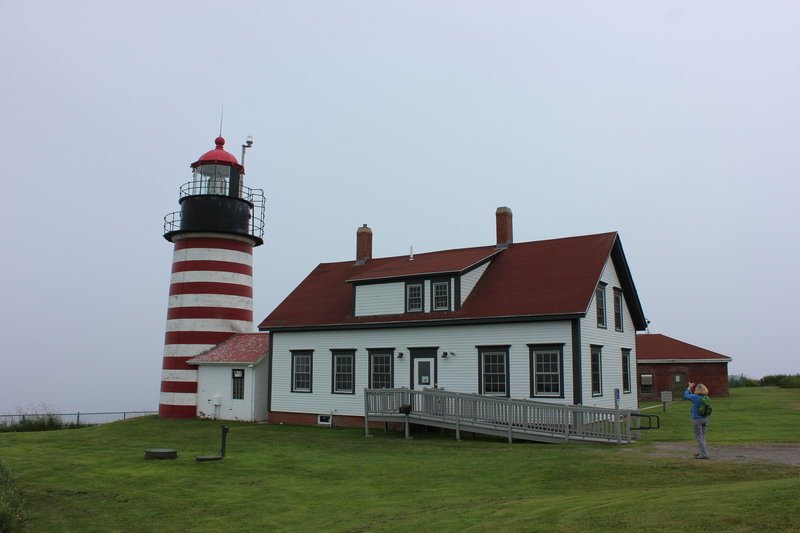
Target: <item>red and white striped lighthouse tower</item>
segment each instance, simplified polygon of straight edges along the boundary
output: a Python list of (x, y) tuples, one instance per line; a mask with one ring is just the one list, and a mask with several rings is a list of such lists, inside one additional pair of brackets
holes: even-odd
[[(179, 201), (181, 210), (165, 216), (164, 238), (173, 243), (174, 247), (162, 371), (159, 415), (168, 418), (189, 418), (197, 416), (197, 369), (185, 361), (222, 342), (235, 333), (253, 332), (252, 250), (263, 243), (264, 195), (262, 190), (245, 187), (243, 183), (244, 169), (232, 154), (224, 150), (225, 139), (219, 137), (215, 140), (216, 148), (202, 155), (192, 166), (192, 180), (181, 187)], [(242, 157), (252, 141), (243, 146)]]

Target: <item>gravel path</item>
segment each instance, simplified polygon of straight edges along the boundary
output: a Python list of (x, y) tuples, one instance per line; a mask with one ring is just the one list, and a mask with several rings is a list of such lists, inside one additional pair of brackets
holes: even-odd
[[(800, 466), (800, 443), (772, 443), (729, 445), (715, 445), (709, 443), (708, 448), (710, 460), (744, 463), (763, 462), (785, 464), (795, 466)], [(693, 442), (665, 442), (655, 443), (647, 450), (650, 454), (658, 456), (693, 458), (697, 446)]]

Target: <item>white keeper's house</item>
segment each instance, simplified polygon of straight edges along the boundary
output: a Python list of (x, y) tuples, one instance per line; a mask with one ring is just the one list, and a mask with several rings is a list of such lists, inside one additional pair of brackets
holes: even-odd
[(356, 230), (356, 256), (350, 261), (319, 264), (259, 326), (260, 333), (253, 332), (253, 251), (263, 243), (264, 191), (244, 186), (244, 156), (252, 141), (242, 144), (242, 163), (224, 149), (225, 139), (218, 137), (213, 148), (191, 164), (192, 178), (180, 188), (180, 210), (165, 216), (164, 238), (174, 245), (161, 379), (160, 416), (167, 418), (205, 417), (219, 419), (315, 424), (362, 425), (366, 388), (440, 388), (448, 391), (594, 407), (614, 407), (617, 390), (621, 409), (637, 409), (636, 334), (647, 324), (617, 232), (521, 243), (512, 242), (512, 212), (504, 206), (496, 210), (496, 244), (385, 258), (372, 258), (372, 231), (366, 225)]
[(598, 407), (614, 407), (615, 388), (620, 392), (620, 408), (637, 409), (635, 331), (646, 329), (646, 321), (617, 232), (514, 244), (512, 240), (512, 212), (504, 206), (496, 210), (497, 242), (493, 245), (384, 258), (372, 258), (372, 231), (365, 225), (356, 231), (356, 257), (351, 261), (320, 264), (258, 327), (270, 333), (270, 384), (264, 383), (269, 421), (312, 425), (336, 420), (337, 425), (363, 425), (365, 388), (441, 388), (450, 391)]

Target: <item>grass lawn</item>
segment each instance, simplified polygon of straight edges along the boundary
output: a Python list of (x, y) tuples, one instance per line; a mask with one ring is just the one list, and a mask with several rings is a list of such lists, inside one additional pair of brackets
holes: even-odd
[[(623, 447), (609, 445), (506, 443), (501, 439), (468, 439), (458, 443), (434, 430), (407, 442), (401, 434), (376, 431), (373, 438), (364, 438), (363, 431), (231, 423), (225, 461), (196, 463), (194, 457), (218, 452), (221, 422), (146, 417), (77, 430), (0, 434), (0, 458), (13, 470), (26, 497), (30, 532), (64, 532), (391, 531), (540, 531), (552, 532), (653, 531), (800, 531), (800, 467), (761, 463), (743, 464), (648, 455), (647, 450), (656, 441), (692, 441), (687, 402), (671, 404), (666, 414), (658, 407), (647, 412), (662, 415), (662, 429), (645, 434), (641, 443)], [(731, 398), (715, 400), (708, 437), (712, 453), (714, 445), (768, 442), (800, 442), (800, 389), (733, 389)], [(144, 461), (145, 448), (178, 448), (178, 460)]]

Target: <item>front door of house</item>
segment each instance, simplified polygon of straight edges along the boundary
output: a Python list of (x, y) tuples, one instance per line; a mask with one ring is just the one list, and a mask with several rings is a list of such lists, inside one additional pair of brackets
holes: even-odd
[(688, 384), (686, 378), (686, 374), (682, 372), (678, 372), (670, 374), (670, 380), (673, 398), (673, 400), (678, 400), (683, 398), (683, 394)]
[(436, 348), (411, 348), (410, 350), (412, 365), (411, 380), (410, 389), (420, 390), (425, 388), (436, 387), (437, 383)]

